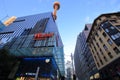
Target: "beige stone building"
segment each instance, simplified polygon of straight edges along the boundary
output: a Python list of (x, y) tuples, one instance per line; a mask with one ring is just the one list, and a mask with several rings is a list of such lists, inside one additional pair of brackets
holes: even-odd
[[(87, 39), (87, 41), (89, 45), (91, 51), (96, 65), (99, 71), (103, 74), (105, 74), (105, 72), (110, 79), (109, 75), (110, 77), (111, 75), (113, 79), (113, 76), (119, 75), (120, 71), (120, 14), (118, 11), (117, 13), (113, 13), (103, 14), (99, 16), (95, 19), (93, 23), (92, 28)], [(102, 77), (104, 77), (103, 75)]]

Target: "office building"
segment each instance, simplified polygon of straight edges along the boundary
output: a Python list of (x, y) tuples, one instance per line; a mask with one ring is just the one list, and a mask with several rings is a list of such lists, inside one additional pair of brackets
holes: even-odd
[(84, 29), (78, 36), (75, 49), (74, 56), (74, 60), (75, 68), (76, 78), (77, 76), (79, 80), (90, 80), (91, 78), (91, 80), (96, 78), (96, 79), (98, 78), (93, 76), (96, 76), (97, 70), (97, 68), (96, 67), (91, 53), (86, 42), (87, 38), (91, 28), (91, 24), (86, 24)]
[(66, 80), (72, 80), (71, 68), (70, 67), (66, 69), (67, 71), (67, 73)]
[(66, 66), (66, 80), (72, 80), (73, 72), (72, 62), (71, 61), (67, 61)]
[[(19, 66), (16, 66), (14, 71), (9, 75), (11, 75), (17, 79), (21, 79), (20, 78), (24, 80), (25, 79), (31, 78), (32, 79), (42, 79), (49, 80), (58, 79), (63, 76), (64, 76), (65, 72), (64, 65), (64, 54), (63, 45), (58, 29), (55, 21), (57, 16), (56, 17), (56, 12), (59, 8), (60, 6), (59, 2), (55, 2), (54, 5), (54, 9), (55, 9), (53, 13), (51, 12), (44, 13), (33, 15), (26, 16), (14, 18), (15, 19), (10, 20), (10, 24), (9, 21), (6, 22), (7, 27), (2, 31), (0, 33), (0, 40), (5, 43), (3, 48), (4, 48), (9, 51), (9, 54), (12, 55), (16, 56), (20, 60), (18, 63)], [(15, 75), (15, 76), (13, 75), (14, 73)], [(8, 22), (8, 25), (7, 23)], [(10, 77), (11, 79), (11, 76)]]
[(120, 12), (116, 12), (118, 13), (113, 13), (103, 14), (99, 16), (94, 20), (91, 30), (87, 39), (87, 41), (89, 45), (89, 47), (91, 51), (96, 65), (101, 75), (100, 74), (101, 79), (110, 80), (115, 80), (115, 78), (119, 78), (120, 79), (118, 76), (120, 76), (120, 47)]

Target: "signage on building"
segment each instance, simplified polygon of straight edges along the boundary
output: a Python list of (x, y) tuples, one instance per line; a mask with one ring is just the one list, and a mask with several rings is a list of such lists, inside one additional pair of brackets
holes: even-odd
[(12, 22), (16, 20), (16, 18), (17, 17), (13, 16), (11, 17), (4, 22), (4, 25), (8, 26), (9, 25), (12, 23), (14, 23)]
[(34, 35), (34, 39), (37, 40), (46, 40), (44, 39), (49, 38), (53, 36), (55, 34), (53, 33), (38, 33)]

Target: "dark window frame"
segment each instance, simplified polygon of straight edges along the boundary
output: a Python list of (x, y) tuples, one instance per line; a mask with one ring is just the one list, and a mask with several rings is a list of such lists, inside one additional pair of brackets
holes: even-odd
[(115, 54), (119, 54), (120, 52), (120, 50), (116, 47), (112, 49), (117, 53)]
[(103, 41), (100, 37), (99, 40), (102, 44), (103, 42)]
[(106, 45), (104, 43), (103, 47), (106, 51), (108, 49)]
[(113, 43), (111, 39), (108, 39), (107, 41), (111, 46)]
[(106, 33), (104, 32), (101, 34), (105, 37), (107, 37)]
[(106, 57), (105, 56), (103, 57), (106, 62), (108, 61)]
[(112, 56), (111, 52), (109, 52), (108, 55), (110, 58), (113, 58), (113, 54)]

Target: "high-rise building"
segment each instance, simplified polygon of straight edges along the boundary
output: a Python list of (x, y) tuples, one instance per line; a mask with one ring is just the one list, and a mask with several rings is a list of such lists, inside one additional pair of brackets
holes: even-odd
[(99, 16), (94, 20), (91, 30), (87, 39), (87, 41), (89, 45), (89, 47), (92, 53), (95, 63), (97, 67), (100, 72), (101, 76), (100, 74), (101, 79), (110, 80), (115, 80), (116, 77), (117, 79), (119, 75), (120, 77), (120, 12), (116, 12), (118, 13), (113, 13), (103, 14)]
[[(56, 11), (60, 6), (58, 2), (55, 2), (54, 5), (55, 10), (54, 15), (51, 12), (33, 15), (21, 17), (17, 17), (13, 22), (10, 22), (5, 29), (0, 32), (0, 40), (5, 43), (3, 48), (4, 48), (9, 51), (9, 54), (16, 56), (20, 61), (18, 62), (18, 66), (16, 66), (14, 70), (10, 75), (11, 75), (17, 79), (21, 78), (22, 79), (29, 78), (33, 79), (34, 78), (37, 80), (37, 78), (44, 79), (42, 78), (49, 80), (58, 78), (65, 75), (64, 60), (64, 54), (63, 45), (58, 29), (55, 21), (56, 19)], [(13, 75), (14, 74), (16, 75)]]
[(74, 56), (74, 60), (75, 68), (76, 76), (77, 76), (79, 80), (90, 80), (90, 77), (92, 80), (97, 72), (97, 68), (96, 67), (91, 53), (86, 42), (87, 38), (91, 28), (91, 24), (86, 24), (84, 29), (78, 36), (75, 49)]
[[(5, 26), (0, 20), (0, 31), (2, 31), (5, 27)], [(4, 41), (0, 40), (0, 45), (1, 43), (0, 48), (4, 46)]]
[(72, 69), (73, 71), (72, 66), (72, 65), (71, 61), (67, 61), (66, 66), (66, 80), (72, 80), (72, 79), (73, 74), (72, 76), (73, 72)]

